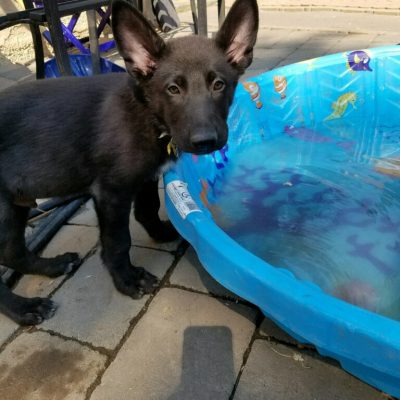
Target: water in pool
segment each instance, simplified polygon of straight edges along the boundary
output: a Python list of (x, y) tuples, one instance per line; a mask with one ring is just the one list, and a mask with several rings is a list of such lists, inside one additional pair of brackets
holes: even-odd
[(300, 279), (313, 282), (326, 292), (362, 307), (395, 319), (400, 319), (400, 127), (375, 127), (368, 130), (361, 124), (348, 125), (339, 122), (331, 131), (322, 125), (313, 129), (286, 127), (283, 133), (260, 143), (244, 146), (234, 152), (228, 151), (228, 160), (235, 157), (235, 163), (226, 161), (214, 186), (215, 201), (211, 208), (216, 222), (232, 237), (246, 248), (272, 265), (290, 270)]

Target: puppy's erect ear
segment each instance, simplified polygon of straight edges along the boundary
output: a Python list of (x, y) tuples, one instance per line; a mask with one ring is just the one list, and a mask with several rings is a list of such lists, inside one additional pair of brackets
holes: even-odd
[(141, 13), (127, 2), (119, 0), (112, 2), (112, 27), (115, 40), (119, 51), (125, 62), (127, 70), (132, 76), (146, 76), (152, 73), (157, 67), (157, 61), (166, 45)]
[(225, 53), (230, 63), (242, 73), (251, 64), (253, 56), (253, 48), (256, 41), (259, 22), (257, 0), (236, 0), (232, 6), (216, 37), (216, 43)]

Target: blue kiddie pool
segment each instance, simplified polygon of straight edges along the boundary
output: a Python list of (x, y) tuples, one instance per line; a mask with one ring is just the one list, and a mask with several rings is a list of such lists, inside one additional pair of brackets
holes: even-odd
[(176, 228), (195, 248), (202, 264), (213, 277), (230, 290), (260, 307), (263, 312), (297, 340), (315, 345), (320, 353), (337, 359), (344, 369), (383, 391), (395, 396), (400, 395), (400, 45), (338, 54), (286, 66), (260, 75), (238, 86), (228, 121), (230, 130), (228, 143), (222, 150), (206, 156), (181, 155), (175, 167), (165, 175), (167, 211)]

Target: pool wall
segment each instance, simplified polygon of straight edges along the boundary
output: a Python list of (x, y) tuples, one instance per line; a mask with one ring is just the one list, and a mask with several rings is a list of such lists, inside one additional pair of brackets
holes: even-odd
[[(400, 323), (352, 305), (323, 293), (316, 285), (298, 280), (287, 270), (274, 267), (247, 251), (222, 231), (213, 221), (208, 202), (212, 202), (212, 186), (224, 170), (224, 164), (232, 162), (236, 149), (248, 143), (257, 143), (287, 129), (312, 125), (318, 123), (339, 128), (346, 123), (370, 123), (371, 119), (382, 124), (400, 124), (400, 46), (346, 52), (283, 67), (260, 75), (238, 86), (228, 121), (230, 132), (228, 144), (223, 150), (210, 155), (198, 157), (183, 153), (175, 167), (164, 176), (166, 188), (166, 204), (169, 217), (182, 236), (193, 245), (202, 264), (213, 277), (228, 289), (256, 305), (270, 318), (299, 341), (314, 344), (321, 354), (332, 357), (340, 362), (343, 368), (374, 386), (394, 396), (400, 396)], [(382, 144), (378, 135), (369, 135), (361, 140), (361, 146), (367, 146), (370, 154), (374, 154), (375, 146), (381, 153), (392, 152), (393, 148), (382, 149)]]

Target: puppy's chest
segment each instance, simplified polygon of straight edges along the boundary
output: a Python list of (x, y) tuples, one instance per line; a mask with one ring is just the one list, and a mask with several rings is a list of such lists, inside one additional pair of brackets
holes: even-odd
[(114, 167), (120, 176), (128, 179), (132, 179), (136, 180), (138, 177), (149, 178), (159, 177), (170, 166), (174, 159), (169, 153), (168, 155), (167, 147), (161, 144), (158, 140), (152, 141), (147, 141), (135, 140), (130, 143), (124, 148), (120, 148), (114, 153), (113, 162)]

